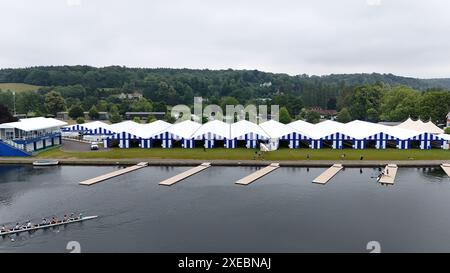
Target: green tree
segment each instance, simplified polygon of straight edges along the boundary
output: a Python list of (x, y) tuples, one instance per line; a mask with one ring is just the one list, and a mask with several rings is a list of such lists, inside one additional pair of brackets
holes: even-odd
[(279, 111), (279, 122), (284, 123), (282, 124), (287, 124), (291, 122), (292, 120), (291, 116), (290, 116), (289, 112), (286, 107), (281, 107)]
[(382, 98), (380, 119), (387, 121), (403, 121), (409, 117), (416, 118), (418, 117), (420, 98), (420, 93), (418, 91), (406, 86), (399, 86), (393, 88), (387, 92)]
[(142, 99), (137, 100), (132, 103), (130, 107), (133, 112), (148, 112), (152, 111), (153, 107), (151, 100), (148, 100), (144, 98), (140, 98)]
[(422, 96), (420, 100), (419, 114), (422, 119), (429, 119), (435, 123), (445, 123), (447, 114), (450, 110), (450, 92), (446, 91), (431, 91), (429, 92), (425, 92)]
[(357, 87), (352, 95), (350, 99), (350, 104), (348, 107), (350, 113), (353, 119), (364, 120), (368, 120), (368, 115), (367, 111), (372, 108), (378, 111), (380, 107), (381, 103), (381, 99), (385, 92), (385, 88), (377, 83), (373, 85), (366, 85)]
[(122, 117), (120, 116), (119, 111), (117, 105), (112, 105), (110, 111), (111, 112), (110, 121), (112, 123), (117, 123), (122, 121)]
[(25, 113), (34, 112), (38, 110), (46, 110), (42, 108), (44, 103), (43, 97), (36, 93), (37, 92), (28, 91), (26, 92), (21, 92), (16, 94), (16, 104), (17, 112), (21, 113)]
[(166, 112), (165, 116), (164, 117), (164, 121), (168, 122), (169, 123), (174, 123), (176, 120), (173, 116), (172, 117), (170, 112)]
[(111, 114), (110, 121), (112, 123), (118, 123), (122, 121), (122, 118), (118, 112), (115, 112)]
[(367, 120), (371, 122), (378, 122), (379, 120), (379, 115), (377, 110), (373, 108), (369, 108), (367, 111)]
[(80, 105), (73, 105), (69, 110), (68, 114), (72, 119), (76, 119), (80, 117), (84, 117), (84, 111)]
[(236, 106), (234, 105), (239, 105), (239, 101), (235, 98), (234, 97), (226, 96), (221, 99), (220, 107), (221, 106), (223, 112), (225, 113), (226, 111), (226, 107), (227, 105), (231, 105)]
[(141, 123), (141, 121), (139, 117), (135, 117), (134, 116), (133, 121), (137, 123)]
[(90, 116), (91, 120), (95, 120), (99, 118), (99, 112), (98, 112), (96, 107), (94, 104), (90, 109), (88, 115), (89, 113), (89, 118)]
[(317, 112), (311, 111), (307, 111), (305, 115), (305, 121), (311, 123), (318, 123), (320, 120), (320, 116)]
[(76, 119), (76, 123), (78, 124), (82, 124), (86, 122), (85, 121), (83, 117), (79, 117)]
[(337, 116), (337, 121), (342, 123), (346, 123), (351, 121), (352, 119), (350, 113), (347, 108), (343, 107), (339, 112)]
[(13, 122), (18, 120), (17, 118), (13, 117), (9, 110), (5, 105), (1, 104), (0, 105), (0, 124), (2, 123)]
[(149, 123), (153, 122), (157, 120), (155, 116), (153, 115), (149, 115), (147, 118), (147, 123)]
[(45, 95), (45, 103), (44, 103), (47, 113), (51, 114), (56, 115), (57, 112), (66, 110), (65, 109), (65, 101), (63, 97), (62, 97), (60, 93), (53, 91), (51, 91)]

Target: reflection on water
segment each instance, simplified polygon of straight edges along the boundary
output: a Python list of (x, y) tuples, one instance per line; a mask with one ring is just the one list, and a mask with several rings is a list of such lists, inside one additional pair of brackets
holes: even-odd
[(379, 241), (383, 251), (392, 252), (450, 251), (450, 214), (448, 210), (450, 203), (450, 180), (440, 168), (399, 168), (395, 185), (386, 187), (376, 182), (379, 168), (345, 168), (324, 186), (311, 183), (325, 168), (304, 168), (282, 167), (248, 186), (234, 185), (235, 181), (259, 169), (258, 167), (212, 167), (170, 187), (158, 186), (159, 182), (190, 167), (148, 167), (89, 187), (78, 185), (80, 181), (118, 169), (114, 166), (60, 166), (45, 168), (34, 168), (30, 166), (0, 165), (0, 223), (13, 224), (17, 221), (38, 220), (42, 218), (74, 212), (81, 212), (85, 215), (100, 215), (99, 219), (50, 230), (41, 230), (34, 233), (14, 236), (14, 243), (7, 237), (0, 240), (0, 252), (65, 252), (66, 242), (74, 240), (80, 242), (83, 251), (90, 252), (326, 252), (366, 252), (366, 244), (370, 241)]

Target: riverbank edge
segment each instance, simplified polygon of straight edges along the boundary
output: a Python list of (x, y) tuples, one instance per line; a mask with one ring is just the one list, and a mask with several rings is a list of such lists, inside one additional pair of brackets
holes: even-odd
[[(395, 164), (400, 167), (437, 167), (444, 163), (450, 163), (450, 160), (394, 160), (390, 161), (376, 160), (364, 160), (360, 161), (356, 160), (310, 160), (288, 161), (272, 161), (250, 160), (200, 160), (178, 159), (146, 159), (144, 158), (128, 159), (60, 159), (55, 158), (54, 160), (58, 160), (61, 165), (91, 165), (95, 166), (102, 165), (134, 165), (140, 162), (148, 162), (149, 166), (195, 166), (205, 162), (210, 162), (212, 166), (266, 166), (273, 162), (279, 163), (281, 167), (328, 167), (334, 164), (341, 164), (347, 167), (380, 167), (389, 164)], [(38, 159), (35, 158), (0, 158), (0, 164), (31, 164)]]

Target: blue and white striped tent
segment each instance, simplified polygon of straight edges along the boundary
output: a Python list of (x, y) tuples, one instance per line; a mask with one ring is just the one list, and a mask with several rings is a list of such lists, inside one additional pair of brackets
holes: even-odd
[(365, 149), (368, 141), (375, 141), (375, 148), (378, 149), (386, 149), (387, 141), (397, 141), (397, 145), (399, 143), (399, 139), (395, 137), (382, 132), (381, 132), (374, 135), (369, 136), (363, 139), (353, 139), (353, 148), (356, 149)]
[(346, 141), (351, 141), (354, 139), (353, 138), (349, 136), (339, 132), (337, 132), (318, 138), (315, 139), (311, 138), (310, 141), (310, 148), (315, 149), (319, 149), (323, 148), (323, 142), (326, 141), (331, 141), (331, 147), (334, 149), (343, 149), (343, 142)]
[(424, 150), (432, 148), (431, 143), (432, 141), (436, 141), (440, 143), (439, 147), (443, 148), (444, 143), (445, 139), (436, 135), (428, 133), (425, 132), (413, 137), (408, 139), (404, 145), (408, 145), (405, 149), (411, 148), (410, 147), (410, 142), (413, 141), (419, 141), (420, 145), (420, 149), (424, 149)]
[(288, 125), (286, 125), (274, 120), (270, 120), (260, 124), (260, 127), (269, 135), (270, 139), (276, 139), (279, 141), (289, 141), (289, 148), (299, 148), (301, 140), (309, 140), (309, 136), (303, 133)]
[(267, 141), (270, 137), (261, 127), (254, 123), (250, 122), (246, 120), (241, 120), (237, 122), (232, 124), (231, 123), (230, 134), (230, 139), (226, 143), (227, 148), (235, 148), (237, 145), (237, 141), (241, 140), (246, 142), (246, 148), (257, 148), (259, 141)]
[(192, 137), (195, 132), (201, 127), (201, 124), (194, 122), (190, 120), (186, 120), (175, 124), (163, 131), (158, 134), (155, 138), (162, 140), (162, 148), (172, 148), (175, 141), (181, 141), (181, 146), (184, 148), (195, 148), (195, 141), (193, 137)]
[(126, 132), (122, 132), (120, 133), (116, 133), (109, 136), (103, 140), (103, 144), (105, 148), (108, 148), (110, 146), (110, 142), (113, 140), (117, 140), (119, 143), (119, 148), (130, 148), (130, 140), (141, 140), (143, 139), (135, 135)]
[[(193, 137), (194, 140), (203, 140), (204, 142), (204, 147), (207, 148), (214, 148), (215, 146), (215, 141), (219, 140), (220, 141), (225, 141), (226, 139), (226, 138), (220, 135), (215, 134), (210, 132), (199, 135)], [(225, 144), (224, 145), (225, 147)]]
[(203, 140), (205, 148), (211, 148), (215, 147), (215, 141), (224, 141), (224, 147), (227, 147), (227, 143), (229, 142), (230, 136), (230, 128), (231, 128), (230, 124), (218, 120), (214, 120), (208, 122), (204, 124), (194, 133), (192, 137), (196, 140)]
[(75, 125), (70, 125), (62, 127), (61, 130), (63, 132), (84, 132), (90, 130), (87, 128), (82, 124), (73, 124)]
[(76, 124), (63, 127), (62, 130), (64, 132), (81, 132), (86, 135), (110, 135), (114, 133), (110, 128), (110, 125), (107, 124), (100, 121), (93, 121), (95, 122), (91, 122), (82, 124)]

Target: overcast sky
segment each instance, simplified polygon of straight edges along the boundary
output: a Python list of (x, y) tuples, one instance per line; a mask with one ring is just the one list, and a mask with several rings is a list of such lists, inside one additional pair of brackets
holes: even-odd
[(287, 73), (293, 75), (306, 73), (320, 75), (334, 73), (378, 72), (425, 78), (434, 77), (450, 77), (450, 1), (444, 0), (275, 0), (271, 1), (257, 0), (220, 0), (146, 0), (0, 0), (0, 67), (20, 67), (42, 65), (86, 64), (96, 66), (121, 65), (133, 67), (155, 67), (227, 69), (256, 69), (266, 71)]

